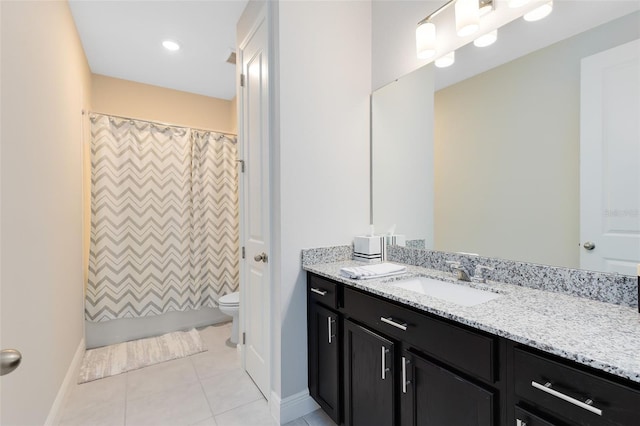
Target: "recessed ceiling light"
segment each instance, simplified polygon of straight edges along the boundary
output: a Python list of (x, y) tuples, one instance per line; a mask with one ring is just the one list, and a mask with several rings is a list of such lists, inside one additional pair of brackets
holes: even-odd
[(168, 50), (171, 51), (176, 51), (180, 49), (180, 45), (176, 42), (171, 40), (166, 40), (162, 42), (163, 47)]

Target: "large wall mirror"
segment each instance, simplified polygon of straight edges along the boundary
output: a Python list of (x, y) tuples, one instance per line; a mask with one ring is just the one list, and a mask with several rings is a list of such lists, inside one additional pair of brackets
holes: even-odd
[[(637, 57), (640, 49), (640, 14), (637, 1), (629, 13), (509, 61), (452, 84), (446, 70), (425, 66), (380, 89), (372, 94), (372, 189), (373, 223), (382, 231), (394, 224), (398, 233), (406, 234), (408, 239), (425, 239), (426, 248), (451, 252), (465, 252), (519, 261), (634, 275), (640, 259), (640, 70)], [(476, 67), (484, 54), (491, 59), (491, 49), (500, 49), (500, 42), (483, 52), (471, 45), (458, 49), (454, 66), (465, 67), (465, 58)], [(523, 33), (518, 27), (531, 24), (519, 19), (500, 29), (500, 37)], [(565, 2), (565, 17), (580, 13), (581, 2)], [(599, 143), (594, 147), (591, 135), (600, 135)], [(635, 51), (635, 60), (624, 62), (627, 57)], [(535, 37), (529, 28), (524, 34)]]

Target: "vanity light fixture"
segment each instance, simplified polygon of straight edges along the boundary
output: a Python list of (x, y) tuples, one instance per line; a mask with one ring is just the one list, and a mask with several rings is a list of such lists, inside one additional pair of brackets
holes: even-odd
[(479, 14), (480, 18), (481, 18), (491, 12), (495, 9), (495, 6), (493, 0), (480, 0), (479, 3)]
[(439, 68), (445, 68), (450, 66), (454, 64), (455, 60), (455, 51), (451, 51), (435, 60), (435, 66)]
[(553, 0), (547, 2), (527, 13), (523, 16), (524, 20), (531, 22), (543, 19), (551, 13), (553, 9)]
[(176, 42), (171, 40), (165, 40), (162, 42), (162, 46), (166, 49), (170, 51), (176, 51), (180, 49), (180, 45)]
[(465, 37), (475, 33), (479, 28), (480, 15), (479, 14), (479, 4), (478, 0), (455, 0), (455, 13), (456, 29), (458, 36)]
[(436, 26), (433, 19), (442, 12), (452, 6), (455, 6), (455, 21), (457, 34), (461, 37), (465, 37), (472, 34), (478, 30), (480, 25), (480, 17), (494, 10), (494, 0), (450, 0), (420, 21), (416, 29), (416, 54), (419, 59), (429, 59), (435, 56), (437, 52), (437, 47)]
[(523, 6), (527, 4), (531, 0), (510, 0), (508, 4), (509, 8), (518, 8)]
[(498, 31), (499, 30), (495, 29), (494, 30), (478, 37), (473, 42), (476, 47), (486, 47), (493, 44), (497, 39), (497, 35)]
[(420, 59), (428, 59), (434, 56), (436, 52), (436, 28), (433, 23), (426, 21), (418, 24), (416, 31), (416, 37), (417, 57)]

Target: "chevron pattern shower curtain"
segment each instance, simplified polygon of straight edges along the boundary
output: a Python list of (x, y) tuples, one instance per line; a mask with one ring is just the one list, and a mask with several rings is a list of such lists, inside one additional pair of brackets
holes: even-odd
[(181, 311), (208, 306), (215, 307), (220, 296), (237, 290), (239, 283), (239, 227), (236, 141), (222, 134), (200, 131), (102, 115), (94, 113), (91, 117), (92, 210), (89, 276), (86, 294), (85, 313), (88, 320), (99, 321), (155, 315), (171, 311)]

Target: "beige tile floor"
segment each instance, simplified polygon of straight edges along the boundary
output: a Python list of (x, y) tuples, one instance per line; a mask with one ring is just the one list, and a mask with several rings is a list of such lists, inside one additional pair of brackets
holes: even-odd
[[(259, 426), (276, 424), (270, 416), (267, 402), (241, 366), (237, 350), (224, 344), (230, 333), (230, 323), (205, 328), (199, 331), (209, 351), (189, 357), (158, 364), (138, 370), (80, 385), (75, 385), (62, 411), (60, 426), (141, 426), (145, 425), (162, 426)], [(325, 413), (319, 410), (292, 422), (286, 426), (336, 426)]]

